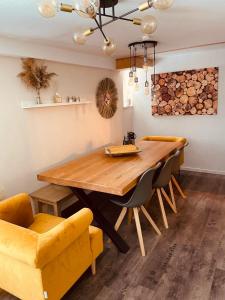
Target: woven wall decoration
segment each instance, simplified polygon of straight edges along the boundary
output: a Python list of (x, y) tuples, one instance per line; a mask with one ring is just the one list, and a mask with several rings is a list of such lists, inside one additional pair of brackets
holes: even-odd
[[(212, 68), (207, 68), (203, 69), (178, 72), (157, 74), (155, 78), (155, 95), (152, 99), (152, 115), (157, 116), (200, 115), (213, 115), (217, 114), (218, 102), (218, 79), (219, 69), (216, 67)], [(153, 76), (151, 80), (154, 80)]]
[(102, 117), (108, 119), (113, 117), (116, 112), (117, 108), (118, 96), (118, 92), (115, 84), (113, 80), (109, 78), (104, 78), (98, 85), (96, 95), (96, 104), (99, 112)]

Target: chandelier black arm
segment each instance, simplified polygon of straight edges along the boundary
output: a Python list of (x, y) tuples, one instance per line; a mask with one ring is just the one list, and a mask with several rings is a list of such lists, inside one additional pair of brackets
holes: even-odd
[(103, 30), (102, 31), (102, 26), (105, 24), (100, 25), (96, 18), (94, 18), (95, 23), (96, 21), (97, 27), (92, 30), (96, 30), (99, 29), (103, 36), (106, 42), (108, 41), (108, 39), (105, 34)]
[(113, 19), (114, 17), (114, 21), (119, 19), (120, 20), (128, 21), (133, 22), (133, 19), (131, 19), (120, 17), (114, 16), (113, 18), (113, 15), (103, 14), (98, 13), (96, 14), (100, 17), (105, 17)]
[[(120, 19), (125, 17), (129, 15), (138, 11), (139, 11), (139, 8), (135, 8), (137, 9), (134, 9), (117, 17), (116, 18), (102, 24), (101, 28), (114, 22), (120, 20)], [(100, 29), (99, 24), (98, 27), (92, 28), (93, 31), (95, 31), (99, 29)], [(96, 22), (96, 19), (95, 20)]]

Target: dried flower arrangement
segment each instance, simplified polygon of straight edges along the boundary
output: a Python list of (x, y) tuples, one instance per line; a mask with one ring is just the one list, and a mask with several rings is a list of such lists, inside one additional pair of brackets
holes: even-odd
[(41, 100), (40, 93), (41, 89), (45, 89), (49, 87), (50, 85), (51, 78), (57, 75), (56, 73), (48, 73), (47, 70), (47, 66), (45, 65), (44, 64), (42, 60), (37, 60), (33, 58), (22, 58), (22, 65), (23, 71), (17, 75), (21, 78), (21, 79), (26, 85), (29, 88), (35, 89), (37, 93), (37, 103), (41, 105)]

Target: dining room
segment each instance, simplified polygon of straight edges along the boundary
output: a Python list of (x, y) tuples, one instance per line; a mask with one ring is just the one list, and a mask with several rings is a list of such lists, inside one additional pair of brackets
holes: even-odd
[(106, 300), (168, 300), (225, 300), (225, 294), (225, 141), (224, 136), (225, 116), (225, 43), (223, 35), (225, 27), (225, 3), (220, 0), (211, 1), (157, 0), (144, 1), (122, 0), (55, 0), (9, 1), (3, 0), (0, 4), (0, 77), (1, 81), (0, 118), (0, 300)]

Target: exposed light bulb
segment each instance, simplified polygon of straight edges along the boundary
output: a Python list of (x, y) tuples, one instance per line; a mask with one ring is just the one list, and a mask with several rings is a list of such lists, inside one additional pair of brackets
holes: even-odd
[(129, 73), (129, 77), (128, 84), (129, 86), (133, 86), (134, 82), (134, 75), (133, 71), (130, 71)]
[(104, 43), (102, 47), (102, 49), (105, 55), (109, 55), (109, 56), (113, 54), (114, 53), (116, 49), (116, 45), (112, 40), (108, 39), (107, 41), (104, 41)]
[(134, 80), (131, 76), (128, 81), (128, 85), (131, 86), (133, 86), (134, 82)]
[(74, 0), (74, 4), (75, 10), (80, 16), (84, 17), (93, 18), (95, 17), (100, 5), (100, 1), (98, 0)]
[(154, 0), (153, 2), (153, 6), (155, 9), (164, 10), (169, 8), (173, 5), (174, 1), (175, 0)]
[(139, 80), (137, 76), (134, 78), (134, 85), (135, 83), (134, 87), (135, 91), (138, 91), (139, 89)]
[(148, 34), (144, 34), (142, 37), (142, 41), (145, 41), (150, 40), (150, 35)]
[(156, 31), (157, 27), (157, 21), (155, 17), (153, 16), (147, 15), (149, 16), (145, 16), (142, 20), (141, 27), (141, 29), (143, 33), (148, 35), (154, 33)]
[(39, 4), (38, 9), (40, 13), (43, 17), (50, 18), (55, 16), (57, 12), (57, 1), (55, 0), (41, 0)]
[(73, 37), (74, 42), (80, 45), (84, 45), (86, 42), (86, 37), (83, 33), (77, 32), (79, 33), (75, 33)]
[(149, 95), (150, 92), (149, 87), (149, 83), (146, 79), (145, 83), (145, 87), (144, 91), (145, 95)]

